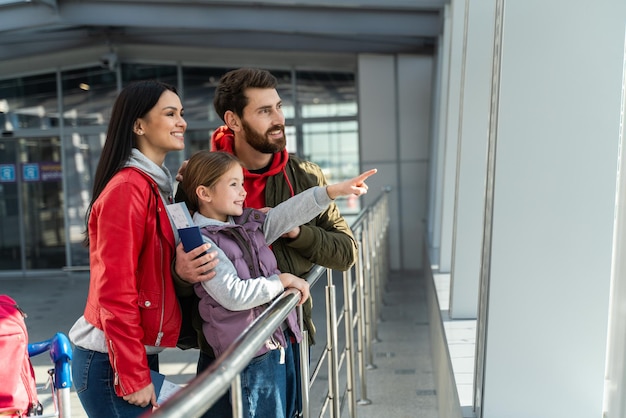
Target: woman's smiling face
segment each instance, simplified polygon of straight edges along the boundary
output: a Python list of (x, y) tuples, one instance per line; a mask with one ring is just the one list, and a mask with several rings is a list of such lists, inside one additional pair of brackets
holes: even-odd
[(141, 152), (157, 164), (162, 164), (168, 151), (178, 151), (184, 149), (184, 134), (187, 128), (187, 124), (183, 117), (184, 111), (179, 96), (170, 90), (165, 90), (155, 105), (144, 117), (138, 118), (135, 124), (135, 131), (138, 147)]

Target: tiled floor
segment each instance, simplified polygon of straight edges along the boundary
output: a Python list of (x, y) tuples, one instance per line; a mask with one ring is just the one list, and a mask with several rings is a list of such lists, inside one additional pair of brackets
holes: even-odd
[(450, 275), (446, 274), (435, 273), (434, 276), (435, 287), (439, 301), (447, 341), (458, 392), (460, 404), (463, 409), (470, 409), (473, 404), (473, 395), (476, 333), (476, 320), (456, 320), (450, 319), (448, 315), (449, 301)]
[(358, 418), (365, 418), (438, 418), (437, 401), (434, 379), (424, 280), (421, 276), (411, 273), (394, 273), (389, 277), (383, 297), (384, 302), (381, 311), (382, 320), (378, 324), (378, 342), (372, 345), (374, 361), (376, 369), (368, 371), (367, 378), (369, 391), (368, 396), (373, 404), (358, 408)]

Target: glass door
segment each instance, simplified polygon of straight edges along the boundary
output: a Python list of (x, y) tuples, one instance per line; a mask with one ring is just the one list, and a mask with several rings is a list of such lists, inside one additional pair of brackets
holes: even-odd
[(0, 251), (3, 255), (0, 264), (1, 270), (16, 270), (59, 269), (66, 265), (63, 189), (63, 175), (61, 161), (61, 144), (58, 137), (30, 138), (17, 137), (0, 139), (0, 214), (2, 219), (0, 233)]
[(20, 210), (20, 203), (18, 195), (18, 184), (17, 182), (18, 172), (16, 163), (18, 154), (16, 141), (0, 139), (0, 271), (9, 270), (17, 270), (21, 269), (22, 263), (21, 240), (22, 232), (20, 228), (21, 223)]

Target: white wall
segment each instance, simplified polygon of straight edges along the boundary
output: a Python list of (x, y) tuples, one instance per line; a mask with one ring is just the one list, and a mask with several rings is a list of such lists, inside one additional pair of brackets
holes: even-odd
[[(390, 267), (395, 270), (415, 270), (423, 268), (424, 219), (426, 218), (430, 120), (433, 57), (426, 57), (410, 55), (391, 56), (387, 55), (360, 55), (358, 61), (358, 77), (361, 157), (362, 170), (375, 167), (380, 170), (368, 183), (373, 191), (385, 186), (391, 186)], [(377, 193), (365, 195), (365, 203), (376, 197)]]
[(491, 256), (482, 412), (485, 418), (601, 417), (602, 409), (615, 193), (616, 186), (624, 30), (626, 19), (626, 1), (599, 2), (526, 0), (505, 2), (498, 115), (496, 162)]
[(427, 242), (429, 247), (428, 252), (431, 264), (438, 267), (439, 263), (439, 251), (441, 244), (441, 222), (443, 199), (443, 191), (445, 144), (445, 138), (447, 114), (449, 68), (451, 41), (451, 34), (453, 23), (451, 19), (451, 8), (448, 3), (443, 10), (443, 33), (439, 36), (436, 48), (436, 58), (433, 79), (434, 90), (433, 101), (433, 117), (431, 135), (431, 142), (429, 176), (429, 183), (427, 223)]
[(450, 19), (451, 23), (448, 78), (447, 83), (447, 105), (445, 123), (445, 131), (440, 132), (440, 137), (445, 143), (443, 162), (443, 191), (441, 211), (441, 224), (439, 258), (438, 263), (440, 272), (449, 273), (451, 268), (453, 243), (454, 211), (457, 175), (457, 162), (459, 139), (459, 128), (462, 105), (461, 100), (462, 90), (465, 25), (466, 0), (450, 0)]
[(604, 396), (605, 400), (606, 418), (618, 418), (626, 415), (626, 398), (623, 394), (626, 383), (626, 331), (626, 309), (624, 309), (626, 298), (626, 164), (626, 150), (624, 142), (626, 138), (625, 110), (626, 106), (626, 40), (624, 46), (624, 60), (622, 92), (622, 102), (619, 163), (619, 173), (616, 200), (616, 214), (615, 218), (612, 277), (609, 322), (609, 332), (607, 358), (605, 390)]
[(450, 316), (455, 319), (466, 318), (476, 318), (477, 313), (483, 238), (489, 125), (494, 37), (495, 1), (469, 2), (464, 52), (464, 61), (462, 77), (462, 94), (457, 165), (456, 193), (454, 217), (454, 233), (452, 243), (452, 259), (449, 310)]

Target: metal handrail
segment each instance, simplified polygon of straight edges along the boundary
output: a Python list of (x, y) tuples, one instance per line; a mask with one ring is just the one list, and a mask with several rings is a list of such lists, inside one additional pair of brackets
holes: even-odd
[(159, 408), (152, 413), (151, 417), (199, 417), (229, 389), (231, 383), (248, 364), (272, 333), (278, 328), (298, 302), (300, 298), (300, 292), (294, 289), (289, 289), (271, 303), (271, 304), (207, 369), (197, 376), (184, 388), (176, 393)]
[[(310, 418), (309, 392), (323, 361), (328, 362), (328, 391), (321, 408), (320, 417), (328, 407), (332, 418), (341, 416), (342, 400), (347, 400), (350, 417), (356, 417), (356, 405), (366, 405), (372, 402), (367, 397), (366, 370), (374, 368), (371, 345), (376, 339), (376, 320), (381, 300), (381, 283), (387, 267), (387, 231), (389, 223), (388, 204), (388, 194), (391, 188), (384, 188), (380, 196), (358, 214), (351, 227), (358, 244), (358, 259), (354, 266), (343, 274), (344, 295), (341, 315), (337, 315), (335, 289), (332, 279), (332, 270), (316, 264), (305, 277), (312, 288), (325, 272), (327, 276), (326, 294), (327, 326), (328, 339), (325, 353), (314, 367), (315, 371), (312, 378), (309, 374), (309, 353), (307, 332), (302, 326), (302, 307), (298, 308), (303, 337), (300, 347), (301, 363), (303, 418)], [(199, 417), (231, 388), (233, 401), (233, 417), (242, 417), (241, 390), (239, 375), (271, 335), (281, 324), (296, 306), (300, 298), (300, 292), (291, 288), (277, 298), (209, 367), (176, 393), (151, 414), (145, 414), (144, 417)], [(344, 364), (346, 371), (346, 387), (342, 396), (339, 392), (339, 370)], [(338, 331), (341, 320), (345, 328), (345, 345), (342, 352), (338, 345)], [(357, 374), (359, 380), (360, 400), (356, 398)], [(352, 300), (356, 299), (356, 310), (353, 305)]]

